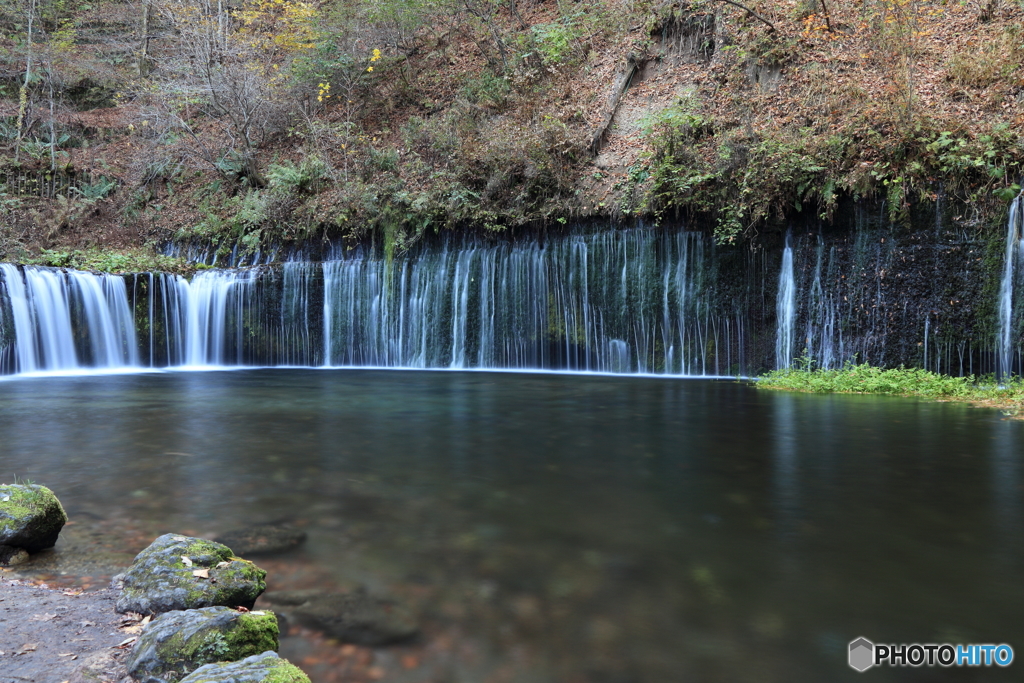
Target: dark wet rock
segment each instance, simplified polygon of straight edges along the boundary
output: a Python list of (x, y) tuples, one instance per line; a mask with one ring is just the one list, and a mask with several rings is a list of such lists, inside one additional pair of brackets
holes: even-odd
[(18, 565), (28, 561), (30, 558), (28, 552), (23, 549), (5, 545), (0, 545), (0, 566), (8, 567)]
[(275, 554), (288, 551), (297, 547), (306, 540), (306, 532), (286, 524), (262, 524), (227, 532), (214, 540), (228, 546), (239, 556), (245, 556), (263, 554)]
[(140, 683), (173, 683), (206, 664), (237, 660), (278, 649), (278, 623), (273, 611), (240, 612), (226, 607), (206, 607), (208, 608), (169, 612), (154, 619), (143, 632), (126, 662), (128, 673)]
[(252, 656), (237, 662), (210, 664), (204, 665), (186, 677), (181, 679), (181, 683), (310, 683), (310, 678), (297, 667), (286, 660), (282, 659), (274, 652), (268, 652)]
[(256, 599), (265, 589), (266, 572), (250, 562), (237, 558), (227, 546), (207, 540), (173, 534), (165, 534), (140, 553), (123, 577), (123, 591), (117, 603), (117, 611), (147, 614), (215, 606), (252, 608)]
[(59, 501), (50, 489), (43, 486), (13, 484), (15, 485), (0, 485), (0, 545), (12, 546), (33, 553), (54, 546), (61, 530), (68, 519), (66, 514)]
[(412, 616), (407, 609), (390, 601), (370, 596), (363, 589), (343, 594), (317, 592), (313, 590), (279, 591), (267, 595), (266, 599), (273, 604), (285, 606), (289, 617), (305, 625), (318, 630), (343, 642), (369, 646), (377, 646), (400, 643), (413, 639), (419, 632)]

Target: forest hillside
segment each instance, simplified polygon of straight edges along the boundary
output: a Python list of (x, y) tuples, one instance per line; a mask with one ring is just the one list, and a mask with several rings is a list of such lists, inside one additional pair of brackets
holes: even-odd
[(1020, 186), (1024, 162), (1024, 5), (1018, 0), (697, 0), (681, 2), (634, 0), (323, 0), (3, 0), (0, 48), (0, 259), (110, 270), (181, 267), (155, 250), (172, 241), (248, 250), (291, 241), (379, 239), (389, 252), (405, 249), (426, 234), (452, 230), (509, 231), (587, 219), (669, 221), (697, 219), (725, 243), (736, 243), (798, 212), (815, 212), (828, 221), (842, 198), (881, 198), (895, 221), (916, 202), (947, 197), (965, 208), (957, 219), (967, 228), (997, 221)]

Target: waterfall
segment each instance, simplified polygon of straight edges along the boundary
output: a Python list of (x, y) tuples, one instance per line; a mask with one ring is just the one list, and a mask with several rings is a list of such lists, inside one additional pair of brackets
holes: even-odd
[(74, 271), (64, 272), (50, 268), (25, 267), (22, 271), (10, 264), (0, 264), (14, 335), (15, 372), (65, 371), (89, 368), (119, 368), (139, 365), (135, 328), (128, 304), (127, 291), (123, 277)]
[(98, 276), (93, 273), (70, 271), (66, 273), (72, 294), (82, 307), (91, 347), (93, 366), (109, 368), (139, 365), (138, 351), (135, 339), (135, 330), (128, 304), (125, 282), (122, 277), (108, 275)]
[[(823, 271), (825, 264), (825, 246), (819, 235), (817, 242), (815, 265), (811, 287), (808, 296), (808, 312), (805, 339), (808, 356), (815, 359), (819, 368), (831, 369), (839, 365), (838, 360), (842, 353), (842, 333), (837, 328), (837, 314), (835, 298), (832, 292), (827, 290)], [(835, 251), (833, 247), (829, 251), (829, 262), (834, 261)]]
[(997, 340), (998, 360), (997, 372), (1002, 377), (1009, 377), (1013, 371), (1013, 354), (1015, 345), (1013, 339), (1013, 298), (1015, 265), (1020, 253), (1024, 252), (1024, 240), (1018, 226), (1024, 194), (1023, 192), (1011, 203), (1007, 225), (1007, 235), (1003, 274), (1000, 289), (998, 312), (998, 336)]
[(571, 236), (542, 244), (475, 244), (424, 251), (388, 262), (362, 253), (323, 263), (325, 363), (337, 366), (488, 368), (547, 368), (586, 371), (701, 375), (743, 372), (732, 363), (742, 326), (715, 312), (716, 292), (704, 276), (706, 267), (699, 234), (660, 235), (647, 229)]
[(316, 349), (316, 341), (319, 337), (314, 337), (316, 330), (315, 308), (312, 304), (314, 294), (312, 281), (316, 270), (313, 264), (298, 262), (286, 262), (282, 268), (282, 296), (278, 339), (276, 344), (281, 350), (280, 364), (298, 366), (312, 366), (318, 364), (318, 355)]
[[(261, 264), (229, 270), (203, 268), (190, 280), (166, 272), (119, 276), (0, 264), (0, 373), (127, 367), (172, 368), (258, 366), (524, 369), (696, 376), (752, 375), (790, 365), (802, 348), (824, 369), (852, 361), (888, 365), (921, 365), (923, 351), (929, 368), (978, 374), (1016, 367), (1012, 294), (1021, 289), (1024, 249), (1019, 226), (1024, 208), (1020, 198), (1013, 203), (998, 314), (979, 320), (977, 303), (991, 277), (984, 269), (984, 243), (957, 235), (927, 244), (905, 230), (859, 223), (846, 230), (795, 233), (777, 250), (716, 245), (708, 234), (647, 227), (574, 232), (514, 239), (442, 236), (425, 240), (389, 259), (369, 245), (317, 254), (327, 260), (309, 261), (309, 252), (293, 251), (293, 261)], [(807, 284), (797, 296), (797, 275)]]
[(244, 364), (245, 318), (247, 309), (251, 307), (251, 290), (255, 281), (255, 270), (225, 271), (210, 271), (198, 272), (187, 289), (185, 336), (185, 364), (189, 366), (216, 366)]
[(796, 314), (796, 289), (794, 277), (793, 252), (788, 236), (784, 250), (779, 278), (778, 290), (776, 300), (777, 329), (776, 340), (776, 367), (780, 369), (791, 367), (794, 348), (794, 329)]
[(930, 316), (926, 316), (924, 330), (923, 353), (924, 353), (923, 366), (924, 370), (929, 370), (929, 340)]

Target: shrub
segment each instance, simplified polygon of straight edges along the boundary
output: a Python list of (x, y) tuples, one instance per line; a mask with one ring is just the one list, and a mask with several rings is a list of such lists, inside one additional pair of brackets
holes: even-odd
[(270, 189), (278, 192), (299, 193), (316, 192), (320, 190), (324, 180), (329, 178), (331, 174), (331, 168), (325, 161), (316, 156), (307, 156), (298, 164), (287, 162), (280, 164), (271, 164), (268, 169), (267, 174)]
[(1024, 47), (1020, 30), (1015, 27), (1004, 32), (997, 41), (985, 42), (974, 52), (959, 52), (950, 59), (946, 69), (950, 79), (961, 86), (977, 88), (985, 88), (1001, 80), (1007, 79), (1019, 68), (1024, 57)]

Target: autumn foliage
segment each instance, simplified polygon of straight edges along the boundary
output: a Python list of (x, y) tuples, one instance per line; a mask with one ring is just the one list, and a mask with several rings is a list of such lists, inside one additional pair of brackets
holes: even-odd
[[(2, 135), (9, 164), (104, 168), (120, 189), (106, 201), (106, 231), (129, 242), (174, 237), (253, 249), (270, 242), (319, 236), (357, 238), (375, 231), (400, 250), (429, 230), (501, 229), (587, 217), (707, 221), (722, 242), (733, 242), (802, 210), (830, 218), (842, 197), (881, 198), (895, 221), (914, 203), (942, 195), (969, 206), (979, 230), (1018, 189), (1024, 166), (1021, 103), (1024, 96), (1024, 7), (1009, 0), (957, 3), (934, 0), (790, 0), (746, 3), (601, 0), (549, 4), (531, 0), (394, 0), (310, 3), (299, 0), (150, 0), (142, 5), (109, 3), (77, 9), (53, 0), (10, 0), (3, 8), (6, 70), (17, 75), (8, 91)], [(27, 221), (28, 209), (48, 220), (29, 197), (7, 202), (10, 226), (0, 248), (81, 241), (88, 231), (68, 227), (39, 233)], [(95, 38), (96, 26), (119, 29), (120, 42)]]

